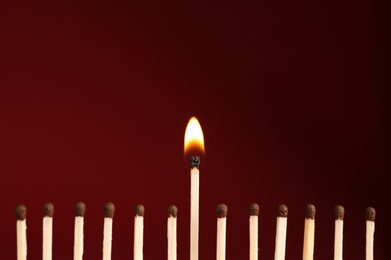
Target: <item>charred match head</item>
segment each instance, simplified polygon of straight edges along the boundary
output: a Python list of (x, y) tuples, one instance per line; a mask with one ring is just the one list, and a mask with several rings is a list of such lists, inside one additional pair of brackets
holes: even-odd
[(305, 218), (308, 219), (314, 219), (315, 217), (316, 209), (315, 211), (315, 206), (312, 204), (307, 204), (305, 208)]
[(27, 210), (25, 206), (21, 204), (19, 205), (17, 205), (14, 210), (16, 218), (18, 219), (16, 220), (25, 220), (26, 218), (26, 214)]
[(219, 204), (217, 208), (217, 214), (218, 218), (223, 218), (227, 217), (227, 213), (228, 209), (227, 205), (223, 204)]
[(140, 204), (139, 204), (135, 206), (134, 213), (135, 216), (144, 216), (145, 210), (144, 206)]
[(190, 159), (190, 167), (192, 168), (197, 167), (199, 170), (200, 162), (200, 158), (197, 156), (192, 156)]
[(75, 205), (74, 209), (75, 213), (75, 216), (78, 217), (78, 216), (80, 217), (84, 217), (86, 209), (86, 206), (84, 202), (77, 202)]
[(167, 210), (168, 216), (168, 217), (172, 217), (176, 218), (177, 216), (178, 209), (177, 208), (175, 205), (170, 205)]
[(257, 216), (259, 215), (259, 211), (260, 209), (258, 204), (257, 203), (254, 203), (250, 204), (248, 211), (249, 209), (249, 215), (252, 216)]
[(285, 219), (288, 215), (288, 207), (285, 205), (284, 204), (280, 204), (279, 206), (278, 204), (277, 211), (277, 217), (285, 217)]
[(52, 203), (48, 202), (44, 204), (42, 208), (44, 218), (45, 217), (53, 217), (54, 209), (54, 207)]
[(376, 213), (375, 209), (372, 207), (367, 207), (365, 211), (365, 219), (369, 221), (375, 221)]
[(109, 202), (105, 203), (103, 207), (104, 217), (109, 218), (113, 218), (114, 216), (115, 210), (115, 206), (112, 202)]
[(336, 205), (334, 208), (334, 219), (337, 220), (342, 220), (344, 219), (344, 215), (345, 211), (343, 206), (339, 205)]

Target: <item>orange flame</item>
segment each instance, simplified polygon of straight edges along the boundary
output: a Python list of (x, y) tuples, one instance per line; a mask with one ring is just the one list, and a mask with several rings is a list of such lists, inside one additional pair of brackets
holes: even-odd
[(192, 117), (189, 121), (185, 132), (184, 143), (184, 152), (185, 154), (189, 154), (191, 152), (196, 154), (190, 154), (192, 155), (196, 155), (200, 153), (204, 154), (204, 139), (203, 134), (200, 123), (199, 122), (196, 117)]

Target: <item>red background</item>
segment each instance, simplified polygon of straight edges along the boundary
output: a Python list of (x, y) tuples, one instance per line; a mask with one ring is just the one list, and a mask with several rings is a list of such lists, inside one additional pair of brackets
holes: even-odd
[(146, 259), (166, 259), (166, 207), (171, 204), (178, 205), (178, 259), (189, 258), (189, 208), (190, 178), (188, 164), (183, 162), (183, 138), (187, 122), (193, 114), (199, 119), (204, 130), (207, 158), (201, 162), (200, 215), (200, 259), (215, 259), (216, 205), (222, 202), (228, 204), (227, 259), (248, 259), (248, 205), (256, 201), (260, 206), (260, 259), (274, 259), (275, 209), (282, 202), (289, 207), (286, 259), (302, 259), (304, 204), (313, 203), (316, 207), (315, 259), (333, 258), (334, 204), (345, 205), (344, 259), (365, 259), (365, 207), (376, 207), (375, 259), (391, 259), (386, 249), (389, 213), (387, 183), (385, 179), (385, 109), (383, 52), (382, 7), (374, 1), (261, 1), (202, 4), (197, 2), (163, 3), (76, 2), (33, 2), (9, 4), (4, 1), (0, 4), (0, 199), (3, 207), (0, 222), (0, 259), (16, 259), (15, 205), (22, 203), (27, 206), (28, 259), (41, 259), (42, 205), (49, 200), (55, 205), (53, 259), (71, 259), (73, 254), (73, 206), (78, 201), (86, 202), (84, 260), (102, 258), (103, 204), (111, 200), (116, 206), (113, 235), (113, 259), (132, 259), (133, 241), (133, 207), (140, 202), (146, 207), (144, 254)]

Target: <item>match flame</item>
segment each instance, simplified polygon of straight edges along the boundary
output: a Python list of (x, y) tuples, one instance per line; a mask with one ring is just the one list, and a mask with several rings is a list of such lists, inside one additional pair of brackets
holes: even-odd
[[(196, 151), (196, 152), (204, 154), (204, 139), (203, 134), (200, 123), (199, 122), (196, 117), (192, 117), (189, 121), (185, 132), (184, 145), (184, 153), (187, 154), (191, 151)], [(197, 154), (193, 154), (191, 155), (195, 155)]]

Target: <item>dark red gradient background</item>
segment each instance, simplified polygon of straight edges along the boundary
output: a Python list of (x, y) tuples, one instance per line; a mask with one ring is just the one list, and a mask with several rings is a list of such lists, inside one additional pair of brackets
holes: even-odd
[(55, 207), (53, 260), (73, 259), (73, 206), (78, 201), (86, 202), (84, 259), (93, 260), (102, 258), (103, 204), (111, 200), (116, 206), (113, 235), (113, 260), (133, 258), (133, 207), (139, 203), (145, 204), (145, 260), (166, 259), (166, 208), (171, 204), (178, 205), (178, 259), (189, 258), (189, 224), (190, 178), (188, 165), (183, 163), (183, 141), (185, 128), (190, 117), (195, 115), (203, 126), (207, 158), (201, 162), (200, 214), (200, 260), (215, 259), (216, 207), (221, 202), (228, 204), (227, 259), (248, 259), (248, 205), (256, 201), (260, 206), (260, 259), (274, 259), (275, 209), (282, 202), (289, 207), (286, 259), (301, 259), (303, 237), (305, 204), (312, 203), (317, 207), (315, 243), (315, 260), (332, 259), (334, 231), (333, 208), (337, 203), (345, 206), (344, 259), (365, 259), (365, 228), (364, 211), (367, 206), (376, 207), (375, 260), (389, 260), (389, 196), (386, 174), (385, 91), (383, 53), (382, 6), (374, 1), (244, 1), (201, 4), (195, 1), (153, 3), (102, 1), (47, 1), (2, 1), (0, 5), (0, 194), (2, 209), (0, 220), (0, 259), (16, 259), (16, 240), (14, 207), (21, 202), (27, 206), (28, 260), (41, 259), (42, 205), (49, 200)]

